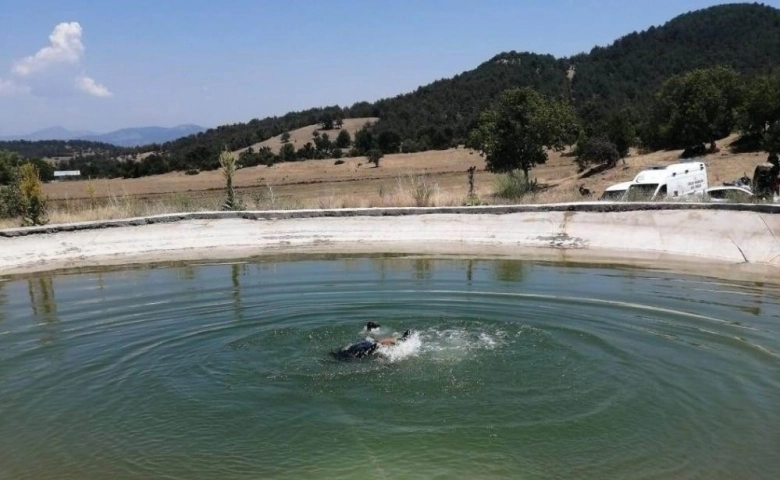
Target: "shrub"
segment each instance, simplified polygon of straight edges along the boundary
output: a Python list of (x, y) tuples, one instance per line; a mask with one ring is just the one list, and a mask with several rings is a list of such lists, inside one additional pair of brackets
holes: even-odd
[(404, 182), (404, 181), (399, 180), (399, 190), (406, 191), (414, 200), (416, 207), (423, 207), (430, 206), (431, 198), (439, 186), (426, 175), (409, 175)]
[(197, 169), (189, 169), (185, 172), (186, 174), (187, 175), (197, 175), (201, 172)]
[(238, 210), (243, 210), (244, 206), (240, 199), (236, 196), (233, 184), (234, 175), (236, 170), (236, 157), (227, 149), (219, 155), (219, 162), (222, 169), (222, 173), (226, 181), (226, 200), (222, 207), (223, 210), (229, 210), (233, 211)]
[(334, 162), (334, 165), (341, 165), (345, 163), (345, 162), (346, 161), (342, 160), (339, 159)]
[(590, 165), (603, 165), (609, 168), (614, 167), (620, 157), (617, 147), (613, 143), (606, 139), (602, 138), (589, 138), (580, 145), (578, 145), (576, 153), (577, 157), (576, 161), (579, 172), (584, 170)]
[(538, 186), (536, 181), (530, 181), (524, 176), (520, 176), (517, 171), (506, 174), (502, 174), (496, 175), (495, 193), (498, 197), (510, 199), (520, 199), (525, 195), (536, 191)]
[(38, 168), (34, 164), (27, 163), (18, 167), (15, 180), (16, 188), (14, 189), (17, 196), (16, 202), (18, 215), (22, 217), (22, 223), (25, 226), (36, 225), (45, 225), (48, 221), (46, 214), (47, 206), (47, 199), (42, 190), (42, 183), (39, 176)]

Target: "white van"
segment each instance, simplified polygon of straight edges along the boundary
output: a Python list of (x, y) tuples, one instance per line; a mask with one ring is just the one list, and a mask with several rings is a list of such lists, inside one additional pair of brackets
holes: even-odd
[(629, 201), (636, 201), (670, 199), (694, 195), (704, 195), (708, 188), (707, 172), (703, 162), (686, 162), (660, 167), (653, 167), (637, 174), (628, 189), (625, 199)]
[(598, 200), (605, 201), (619, 201), (623, 199), (629, 187), (633, 183), (630, 181), (612, 185), (606, 188), (604, 192)]

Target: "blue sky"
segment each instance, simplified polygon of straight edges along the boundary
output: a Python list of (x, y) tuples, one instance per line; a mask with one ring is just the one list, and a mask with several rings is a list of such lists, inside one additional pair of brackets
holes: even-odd
[[(421, 85), (471, 69), (501, 51), (516, 50), (567, 56), (609, 43), (625, 34), (663, 23), (681, 13), (725, 2), (701, 0), (606, 0), (595, 2), (568, 0), (429, 0), (407, 1), (193, 0), (0, 0), (0, 135), (20, 134), (54, 125), (103, 132), (125, 127), (195, 123), (208, 127), (244, 121), (311, 107), (377, 99), (410, 91)], [(763, 2), (777, 7), (780, 0)]]

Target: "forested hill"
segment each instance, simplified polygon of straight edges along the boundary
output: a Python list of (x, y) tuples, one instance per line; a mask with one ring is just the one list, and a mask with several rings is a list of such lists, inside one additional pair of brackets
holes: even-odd
[(590, 53), (577, 55), (566, 60), (567, 65), (574, 65), (576, 73), (572, 83), (573, 101), (582, 115), (588, 103), (596, 103), (598, 109), (628, 107), (642, 110), (666, 78), (698, 68), (707, 68), (719, 65), (728, 66), (749, 77), (780, 69), (780, 10), (760, 4), (733, 4), (717, 6), (682, 15), (659, 27), (652, 27), (642, 33), (633, 33), (621, 38), (609, 46), (593, 48)]
[(481, 110), (485, 109), (506, 88), (529, 85), (544, 94), (570, 98), (585, 122), (596, 121), (611, 111), (630, 107), (639, 117), (665, 78), (697, 68), (719, 65), (732, 66), (739, 72), (750, 76), (780, 67), (780, 10), (760, 4), (732, 4), (712, 7), (679, 16), (664, 25), (628, 35), (605, 47), (595, 47), (590, 52), (559, 59), (549, 55), (511, 52), (499, 54), (470, 71), (420, 87), (416, 91), (372, 103), (362, 102), (347, 108), (330, 107), (324, 110), (315, 109), (267, 119), (221, 127), (196, 137), (187, 137), (165, 146), (173, 155), (182, 155), (196, 146), (213, 150), (227, 145), (232, 149), (242, 148), (287, 130), (307, 125), (324, 112), (341, 117), (380, 117), (375, 131), (395, 131), (415, 149), (446, 148), (453, 143), (463, 142)]
[(481, 111), (491, 105), (501, 91), (514, 87), (529, 86), (543, 94), (570, 99), (585, 126), (598, 124), (617, 111), (628, 111), (635, 124), (641, 122), (654, 95), (666, 78), (701, 67), (728, 66), (747, 77), (766, 72), (780, 73), (780, 10), (760, 4), (732, 4), (717, 6), (681, 15), (661, 26), (628, 35), (607, 46), (594, 48), (589, 52), (564, 58), (528, 53), (507, 52), (499, 54), (470, 71), (423, 86), (412, 92), (372, 103), (361, 102), (346, 108), (334, 106), (289, 113), (283, 116), (223, 126), (171, 142), (133, 150), (158, 152), (147, 161), (161, 164), (148, 165), (134, 174), (147, 174), (149, 166), (156, 173), (172, 169), (215, 168), (218, 153), (226, 146), (232, 150), (241, 149), (288, 131), (318, 122), (329, 124), (341, 118), (380, 117), (371, 132), (377, 136), (385, 134), (389, 153), (398, 149), (409, 151), (446, 148), (457, 143), (463, 143)]
[(377, 102), (377, 113), (381, 120), (377, 128), (398, 130), (404, 138), (413, 137), (422, 127), (437, 126), (453, 129), (454, 136), (461, 140), (467, 133), (480, 111), (488, 106), (498, 93), (510, 87), (530, 86), (544, 94), (570, 98), (583, 119), (588, 122), (590, 116), (601, 117), (610, 111), (626, 108), (641, 113), (664, 80), (670, 77), (693, 69), (724, 65), (750, 76), (780, 67), (780, 10), (759, 4), (734, 4), (713, 7), (682, 15), (659, 27), (652, 27), (643, 32), (630, 34), (605, 47), (595, 47), (589, 52), (562, 59), (527, 53), (502, 53), (472, 71), (422, 87), (412, 93)]
[(122, 154), (124, 149), (112, 144), (83, 140), (7, 140), (5, 141), (0, 141), (0, 151), (5, 150), (15, 152), (23, 157), (32, 158), (66, 158), (78, 155), (85, 156), (110, 158)]

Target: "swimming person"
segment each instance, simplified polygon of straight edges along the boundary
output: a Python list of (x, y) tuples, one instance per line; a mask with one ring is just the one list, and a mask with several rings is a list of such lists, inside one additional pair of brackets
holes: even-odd
[[(376, 340), (370, 337), (361, 341), (331, 352), (331, 355), (338, 360), (349, 360), (366, 358), (377, 354), (380, 346), (393, 346), (400, 342), (406, 340), (414, 332), (410, 329), (405, 331), (401, 338), (396, 339), (391, 337), (388, 337)], [(366, 330), (369, 334), (381, 327), (378, 323), (371, 321), (366, 324)]]

